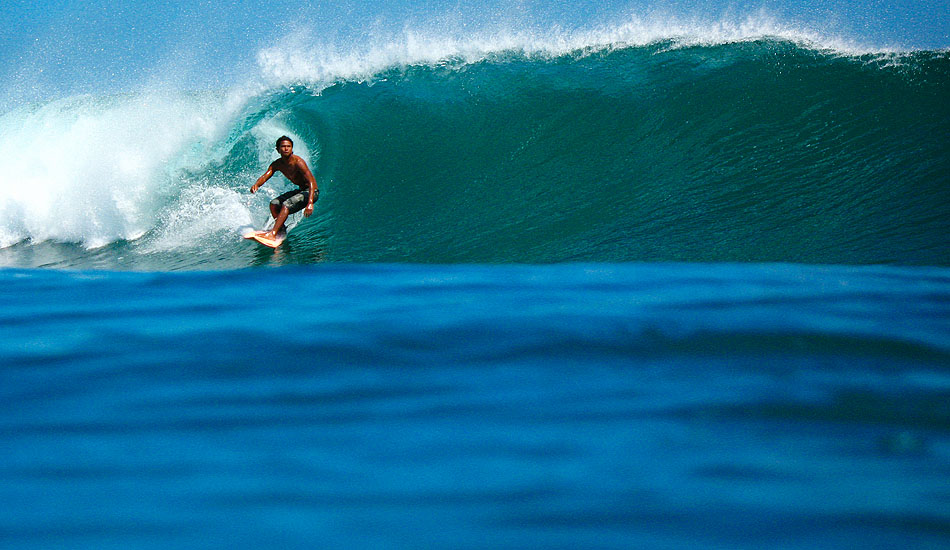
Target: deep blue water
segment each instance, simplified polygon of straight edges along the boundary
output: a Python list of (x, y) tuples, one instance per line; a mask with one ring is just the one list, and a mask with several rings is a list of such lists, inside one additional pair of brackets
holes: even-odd
[(113, 547), (644, 548), (938, 548), (946, 545), (950, 521), (950, 274), (945, 268), (813, 266), (782, 264), (608, 264), (420, 266), (379, 264), (310, 266), (181, 273), (73, 272), (11, 269), (0, 271), (0, 442), (0, 542), (11, 548)]

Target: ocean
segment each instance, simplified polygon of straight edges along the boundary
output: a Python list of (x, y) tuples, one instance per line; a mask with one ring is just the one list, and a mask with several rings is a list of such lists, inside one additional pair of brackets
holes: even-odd
[[(950, 537), (950, 51), (859, 48), (790, 31), (698, 34), (614, 27), (609, 32), (443, 41), (407, 38), (352, 56), (276, 47), (259, 51), (260, 79), (225, 86), (104, 89), (11, 103), (0, 115), (0, 450), (0, 545), (12, 548), (730, 548), (944, 548)], [(285, 133), (312, 168), (321, 191), (314, 215), (300, 221), (277, 251), (240, 238), (242, 229), (264, 223), (269, 199), (290, 188), (278, 175), (255, 195), (247, 190), (275, 157), (274, 140)]]

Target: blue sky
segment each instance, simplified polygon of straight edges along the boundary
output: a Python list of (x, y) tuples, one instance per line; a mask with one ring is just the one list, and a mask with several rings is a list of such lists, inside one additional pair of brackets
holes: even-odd
[(950, 48), (950, 0), (766, 0), (756, 1), (698, 0), (691, 2), (646, 2), (639, 0), (612, 2), (589, 0), (560, 1), (438, 0), (423, 2), (398, 0), (276, 1), (251, 0), (130, 2), (126, 1), (87, 0), (83, 2), (7, 0), (0, 5), (0, 16), (5, 23), (0, 29), (0, 101), (49, 95), (57, 90), (122, 88), (155, 80), (158, 69), (161, 80), (191, 82), (200, 87), (226, 83), (253, 69), (256, 51), (300, 28), (331, 43), (357, 42), (372, 32), (449, 20), (474, 26), (558, 25), (568, 28), (615, 20), (624, 13), (645, 14), (657, 11), (683, 17), (738, 18), (762, 9), (784, 23), (798, 25), (874, 47), (923, 48)]

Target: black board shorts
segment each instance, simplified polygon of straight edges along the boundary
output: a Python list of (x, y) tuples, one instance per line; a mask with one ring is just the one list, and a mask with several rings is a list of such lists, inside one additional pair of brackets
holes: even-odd
[(299, 189), (295, 189), (282, 194), (272, 200), (270, 204), (280, 209), (286, 207), (291, 214), (295, 213), (303, 209), (307, 205), (309, 196), (309, 190)]

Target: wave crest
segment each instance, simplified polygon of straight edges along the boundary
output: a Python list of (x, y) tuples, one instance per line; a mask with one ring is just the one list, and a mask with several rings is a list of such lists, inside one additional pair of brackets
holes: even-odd
[(723, 45), (767, 39), (791, 42), (802, 47), (845, 55), (888, 54), (901, 53), (898, 49), (873, 47), (840, 36), (830, 35), (806, 26), (783, 23), (762, 10), (756, 14), (733, 19), (677, 18), (669, 15), (645, 17), (629, 15), (619, 22), (591, 27), (568, 29), (558, 26), (544, 27), (530, 24), (514, 27), (508, 24), (499, 27), (474, 31), (466, 25), (451, 24), (432, 30), (416, 27), (407, 27), (396, 33), (376, 34), (346, 50), (337, 43), (324, 42), (305, 31), (296, 32), (276, 45), (259, 50), (257, 60), (262, 76), (269, 85), (284, 85), (303, 82), (324, 83), (342, 80), (365, 80), (391, 68), (422, 65), (471, 64), (512, 52), (528, 57), (552, 58), (570, 54), (584, 54), (664, 43), (668, 49)]

